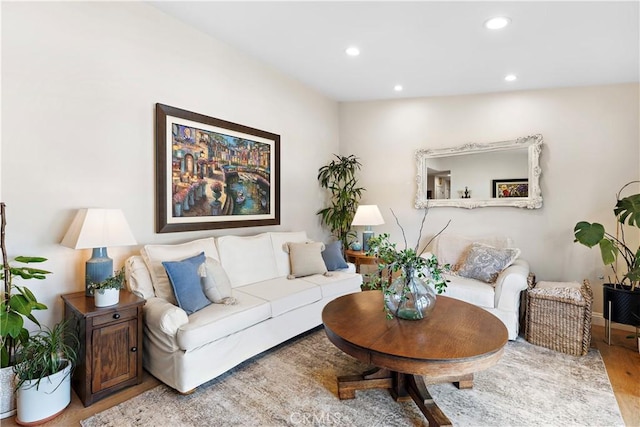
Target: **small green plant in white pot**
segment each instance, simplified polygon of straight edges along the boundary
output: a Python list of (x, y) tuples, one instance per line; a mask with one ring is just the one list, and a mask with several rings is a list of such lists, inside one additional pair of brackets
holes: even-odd
[(17, 416), (16, 420), (19, 424), (30, 425), (45, 422), (56, 417), (69, 405), (71, 398), (71, 372), (77, 356), (78, 336), (67, 327), (67, 321), (56, 324), (53, 328), (44, 327), (39, 331), (31, 336), (21, 349), (18, 358), (18, 363), (13, 368), (16, 376), (17, 408)]
[(107, 278), (103, 281), (99, 283), (89, 283), (88, 288), (92, 291), (94, 298), (94, 305), (97, 307), (105, 307), (117, 304), (119, 301), (119, 296), (120, 290), (124, 288), (125, 275), (124, 268), (122, 268), (113, 275)]

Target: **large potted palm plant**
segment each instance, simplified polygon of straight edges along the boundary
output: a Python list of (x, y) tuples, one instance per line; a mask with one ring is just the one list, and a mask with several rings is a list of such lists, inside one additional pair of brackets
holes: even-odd
[(342, 242), (343, 250), (349, 247), (349, 240), (356, 234), (351, 229), (351, 225), (364, 188), (358, 186), (356, 174), (361, 168), (358, 158), (354, 155), (344, 156), (335, 155), (336, 159), (319, 169), (317, 177), (321, 187), (330, 191), (330, 197), (329, 206), (318, 211), (317, 214), (321, 216), (322, 223), (328, 227), (334, 237)]
[(623, 191), (628, 187), (640, 181), (631, 181), (622, 187), (615, 197), (617, 201), (613, 211), (616, 218), (616, 230), (614, 235), (606, 232), (604, 226), (598, 223), (591, 223), (584, 221), (578, 222), (574, 228), (575, 241), (589, 247), (598, 246), (604, 264), (611, 267), (612, 274), (609, 278), (609, 283), (605, 283), (603, 287), (603, 297), (604, 304), (603, 311), (605, 319), (617, 323), (640, 326), (640, 281), (640, 245), (634, 251), (627, 242), (627, 236), (630, 231), (629, 227), (640, 229), (640, 194), (633, 194), (622, 198)]
[(5, 242), (6, 215), (4, 203), (0, 203), (1, 226), (0, 243), (2, 254), (3, 267), (0, 273), (0, 278), (3, 282), (4, 286), (3, 298), (0, 306), (0, 336), (1, 344), (0, 395), (1, 399), (0, 418), (4, 418), (14, 414), (16, 406), (13, 388), (14, 378), (13, 366), (16, 362), (16, 355), (22, 345), (26, 344), (30, 336), (29, 330), (25, 326), (28, 320), (39, 327), (40, 324), (31, 312), (35, 310), (45, 310), (47, 306), (39, 302), (31, 291), (26, 287), (15, 284), (14, 279), (28, 280), (32, 279), (41, 280), (45, 278), (49, 271), (29, 266), (29, 264), (45, 262), (46, 258), (21, 256), (14, 258), (18, 264), (9, 265)]

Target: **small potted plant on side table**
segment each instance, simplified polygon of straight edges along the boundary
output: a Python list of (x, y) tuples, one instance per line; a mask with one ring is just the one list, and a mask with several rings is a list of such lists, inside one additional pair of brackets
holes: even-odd
[(89, 283), (88, 288), (92, 291), (94, 298), (94, 305), (97, 307), (105, 307), (118, 304), (120, 291), (124, 286), (125, 275), (123, 267), (112, 276), (99, 283)]

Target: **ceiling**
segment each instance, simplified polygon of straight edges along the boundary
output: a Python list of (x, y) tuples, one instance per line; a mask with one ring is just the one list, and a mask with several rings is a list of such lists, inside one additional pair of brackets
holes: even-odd
[[(638, 1), (562, 2), (482, 2), (433, 1), (411, 2), (380, 1), (314, 2), (297, 1), (277, 2), (158, 1), (152, 5), (193, 27), (254, 57), (338, 101), (350, 101), (467, 94), (632, 82), (638, 82), (640, 70), (640, 10)], [(483, 25), (487, 19), (496, 15), (509, 16), (512, 24), (501, 30), (488, 30)], [(346, 56), (345, 48), (357, 45), (362, 53), (356, 57)], [(518, 76), (515, 82), (506, 82), (504, 78), (510, 72)], [(396, 84), (404, 86), (401, 92), (393, 91)]]

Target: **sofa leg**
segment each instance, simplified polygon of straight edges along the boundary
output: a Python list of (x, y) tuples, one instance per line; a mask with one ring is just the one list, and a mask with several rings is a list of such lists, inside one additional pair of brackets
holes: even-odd
[(189, 395), (193, 394), (196, 390), (196, 388), (194, 388), (185, 392), (177, 391), (182, 395)]

